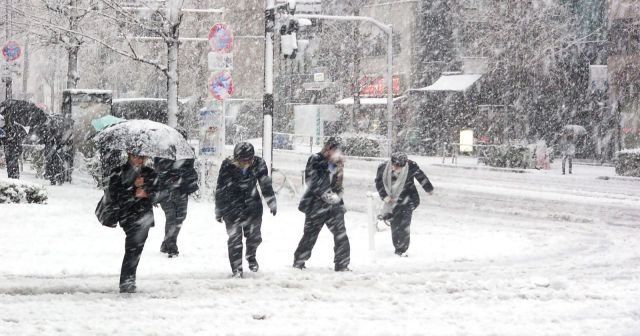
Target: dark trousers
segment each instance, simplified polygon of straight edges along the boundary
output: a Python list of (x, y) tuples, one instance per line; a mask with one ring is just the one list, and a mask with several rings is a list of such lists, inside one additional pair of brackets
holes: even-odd
[(573, 155), (565, 155), (563, 156), (562, 165), (562, 172), (565, 173), (565, 168), (567, 160), (569, 164), (569, 172), (571, 175), (572, 171), (572, 165)]
[(5, 148), (5, 157), (7, 173), (8, 178), (16, 179), (20, 179), (20, 161), (21, 149), (11, 145), (5, 145), (4, 150)]
[(410, 243), (410, 227), (412, 219), (412, 214), (413, 212), (411, 208), (402, 207), (400, 208), (396, 207), (393, 212), (393, 216), (391, 219), (391, 226), (392, 240), (396, 253), (404, 253), (408, 250)]
[(232, 272), (242, 272), (243, 239), (243, 235), (246, 239), (246, 259), (251, 260), (255, 258), (258, 246), (262, 243), (261, 230), (262, 216), (253, 216), (247, 218), (243, 217), (237, 218), (226, 218), (224, 219), (228, 236), (228, 253)]
[(334, 258), (335, 268), (339, 269), (347, 267), (350, 262), (350, 245), (346, 230), (344, 216), (345, 211), (343, 206), (332, 206), (330, 209), (321, 213), (306, 215), (304, 227), (304, 233), (294, 254), (294, 264), (304, 264), (311, 256), (313, 247), (314, 247), (320, 232), (325, 224), (334, 236)]
[(129, 220), (121, 221), (121, 225), (126, 235), (125, 244), (125, 252), (122, 265), (120, 279), (120, 286), (132, 284), (135, 284), (136, 278), (136, 272), (145, 243), (148, 236), (149, 230), (153, 224), (153, 211), (148, 211), (142, 215), (136, 220)]
[(186, 218), (188, 205), (188, 195), (175, 191), (170, 193), (168, 199), (160, 203), (162, 210), (164, 211), (166, 220), (165, 225), (165, 234), (163, 242), (163, 247), (169, 252), (178, 252), (177, 240), (182, 224)]

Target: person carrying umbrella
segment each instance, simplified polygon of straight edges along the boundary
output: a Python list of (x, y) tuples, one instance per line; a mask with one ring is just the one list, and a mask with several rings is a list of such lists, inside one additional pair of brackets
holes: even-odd
[(153, 169), (144, 165), (146, 157), (136, 153), (128, 153), (128, 162), (112, 172), (108, 189), (110, 198), (115, 204), (115, 208), (118, 212), (118, 220), (126, 235), (125, 244), (125, 252), (122, 264), (119, 286), (121, 293), (134, 293), (136, 289), (136, 272), (145, 243), (148, 236), (149, 229), (154, 226), (153, 205), (157, 190), (157, 178)]
[(156, 157), (174, 160), (193, 159), (195, 154), (184, 138), (174, 129), (166, 125), (146, 120), (132, 120), (110, 126), (98, 133), (95, 137), (97, 143), (101, 148), (113, 150), (120, 150), (129, 154), (127, 163), (115, 169), (111, 173), (106, 191), (110, 204), (110, 211), (117, 212), (117, 219), (126, 235), (125, 244), (125, 253), (122, 264), (120, 280), (120, 293), (134, 293), (136, 289), (136, 271), (150, 228), (154, 226), (153, 205), (157, 203), (161, 194), (156, 173), (153, 169), (144, 165), (145, 160), (149, 157)]
[(575, 158), (576, 147), (574, 139), (575, 139), (575, 135), (569, 132), (565, 132), (561, 138), (560, 147), (562, 155), (562, 174), (565, 175), (566, 169), (566, 164), (568, 160), (569, 174), (572, 174), (572, 163), (574, 156)]
[(432, 193), (434, 188), (426, 175), (414, 161), (408, 160), (407, 155), (401, 152), (393, 153), (390, 160), (384, 163), (379, 166), (375, 180), (375, 185), (380, 197), (384, 202), (382, 218), (385, 220), (391, 220), (392, 241), (395, 249), (395, 254), (399, 256), (405, 257), (410, 243), (410, 228), (413, 211), (420, 205), (420, 198), (417, 191), (414, 180), (418, 180), (423, 189), (428, 193)]
[(254, 147), (250, 143), (244, 142), (236, 145), (234, 149), (233, 156), (224, 160), (219, 172), (215, 194), (215, 214), (217, 221), (225, 224), (228, 235), (228, 254), (233, 277), (243, 278), (243, 263), (242, 259), (243, 249), (243, 234), (246, 239), (246, 257), (250, 271), (256, 272), (260, 269), (256, 256), (257, 248), (262, 243), (261, 229), (263, 210), (262, 200), (257, 187), (259, 187), (272, 215), (277, 215), (277, 203), (270, 176), (265, 161), (261, 158), (255, 155)]

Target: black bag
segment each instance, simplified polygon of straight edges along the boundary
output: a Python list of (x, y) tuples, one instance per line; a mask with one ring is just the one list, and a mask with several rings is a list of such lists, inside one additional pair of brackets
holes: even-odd
[(109, 199), (105, 193), (97, 205), (95, 212), (97, 218), (102, 225), (113, 228), (117, 227), (118, 219), (118, 212), (117, 208), (115, 208), (113, 203)]

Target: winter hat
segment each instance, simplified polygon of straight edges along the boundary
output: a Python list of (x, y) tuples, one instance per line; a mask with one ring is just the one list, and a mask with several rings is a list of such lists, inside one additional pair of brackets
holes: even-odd
[(404, 167), (407, 164), (408, 158), (406, 154), (402, 152), (395, 152), (397, 153), (393, 153), (391, 157), (391, 161), (393, 165)]
[(233, 156), (235, 160), (249, 160), (253, 159), (255, 155), (255, 151), (253, 145), (247, 142), (243, 142), (237, 144), (234, 149)]
[(341, 142), (339, 138), (335, 137), (331, 137), (326, 140), (324, 145), (325, 149), (330, 150), (336, 149), (340, 147), (341, 146)]

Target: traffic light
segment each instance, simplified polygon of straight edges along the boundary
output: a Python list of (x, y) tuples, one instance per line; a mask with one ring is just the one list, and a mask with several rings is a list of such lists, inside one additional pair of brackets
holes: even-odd
[(299, 25), (297, 20), (293, 19), (285, 25), (281, 26), (280, 30), (281, 36), (281, 52), (284, 56), (285, 59), (295, 59), (298, 49), (297, 37), (297, 33), (299, 29)]

